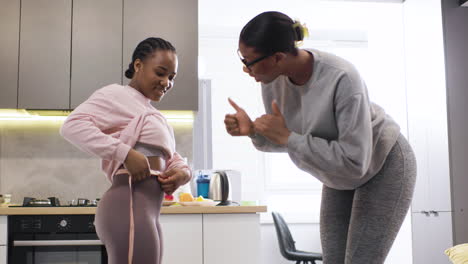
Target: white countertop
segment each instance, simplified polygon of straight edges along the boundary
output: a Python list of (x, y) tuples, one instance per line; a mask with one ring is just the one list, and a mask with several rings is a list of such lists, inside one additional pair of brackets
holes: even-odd
[[(256, 213), (267, 212), (267, 206), (192, 206), (163, 206), (160, 214), (227, 214), (250, 213)], [(96, 210), (96, 207), (28, 207), (8, 207), (5, 205), (0, 206), (0, 215), (44, 215), (67, 214), (95, 214)]]

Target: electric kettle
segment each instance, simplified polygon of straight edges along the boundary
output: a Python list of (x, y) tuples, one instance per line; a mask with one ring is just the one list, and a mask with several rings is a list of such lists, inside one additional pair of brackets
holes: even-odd
[(225, 171), (216, 171), (211, 175), (210, 179), (209, 188), (209, 198), (215, 201), (220, 201), (219, 206), (228, 205), (232, 204), (231, 203), (231, 199), (230, 186), (231, 186), (229, 178)]

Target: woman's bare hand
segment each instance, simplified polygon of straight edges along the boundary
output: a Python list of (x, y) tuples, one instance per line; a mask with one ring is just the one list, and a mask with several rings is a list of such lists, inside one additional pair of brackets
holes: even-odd
[(158, 175), (158, 179), (161, 185), (162, 190), (167, 194), (170, 195), (179, 187), (184, 184), (185, 184), (190, 181), (191, 177), (191, 172), (187, 169), (174, 168), (167, 171), (166, 171), (159, 176)]
[(226, 130), (230, 135), (235, 136), (241, 136), (252, 135), (255, 133), (253, 129), (253, 123), (248, 115), (245, 110), (238, 106), (232, 99), (228, 98), (228, 100), (232, 107), (236, 110), (236, 114), (227, 114), (224, 121)]
[(132, 182), (140, 181), (150, 176), (150, 169), (147, 157), (141, 153), (133, 149), (131, 149), (127, 155), (127, 156), (124, 162), (125, 167), (129, 172), (132, 179)]
[(289, 129), (287, 128), (285, 119), (280, 110), (275, 100), (272, 103), (272, 114), (265, 114), (258, 118), (254, 122), (254, 126), (255, 132), (262, 135), (268, 139), (272, 142), (279, 145), (287, 145), (289, 137), (291, 133)]

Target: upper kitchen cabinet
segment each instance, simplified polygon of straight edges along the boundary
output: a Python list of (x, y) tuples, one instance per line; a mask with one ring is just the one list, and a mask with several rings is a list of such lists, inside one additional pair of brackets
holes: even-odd
[(106, 85), (114, 83), (122, 83), (122, 0), (81, 0), (73, 2), (72, 40), (71, 95), (71, 108), (75, 108), (84, 101), (96, 90)]
[(70, 70), (71, 32), (71, 0), (21, 0), (21, 22), (19, 56), (18, 108), (41, 109), (68, 109), (70, 102)]
[(0, 91), (0, 108), (17, 108), (18, 66), (18, 54), (19, 34), (20, 12), (20, 1), (4, 0), (0, 0), (0, 36), (2, 36), (0, 47), (0, 61), (2, 62), (0, 65), (0, 78), (1, 82)]
[[(178, 59), (178, 71), (173, 88), (164, 98), (160, 103), (155, 104), (156, 108), (163, 110), (198, 110), (198, 74), (197, 70), (198, 50), (198, 0), (175, 0), (171, 1), (139, 0), (124, 0), (123, 43), (123, 74), (131, 61), (132, 53), (139, 42), (149, 37), (160, 37), (169, 41), (174, 45), (177, 51)], [(125, 85), (129, 80), (123, 76)]]

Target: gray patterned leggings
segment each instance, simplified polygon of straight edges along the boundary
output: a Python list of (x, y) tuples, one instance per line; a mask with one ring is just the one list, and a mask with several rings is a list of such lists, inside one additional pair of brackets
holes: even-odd
[(323, 186), (320, 222), (320, 230), (324, 264), (383, 264), (408, 211), (412, 198), (416, 177), (416, 162), (414, 154), (406, 139), (401, 134), (396, 143), (389, 154), (384, 165), (377, 175), (363, 185), (354, 190), (337, 190)]
[[(128, 264), (129, 240), (129, 232), (130, 214), (129, 210), (130, 198), (128, 179), (128, 174), (121, 174), (114, 176), (112, 185), (103, 196), (99, 203), (96, 213), (95, 221), (96, 231), (100, 239), (105, 245), (108, 254), (109, 264)], [(133, 264), (160, 264), (162, 256), (162, 238), (161, 227), (159, 221), (160, 209), (162, 204), (163, 192), (156, 177), (150, 177), (138, 182), (132, 183), (133, 191), (133, 203), (135, 232), (133, 259)]]

